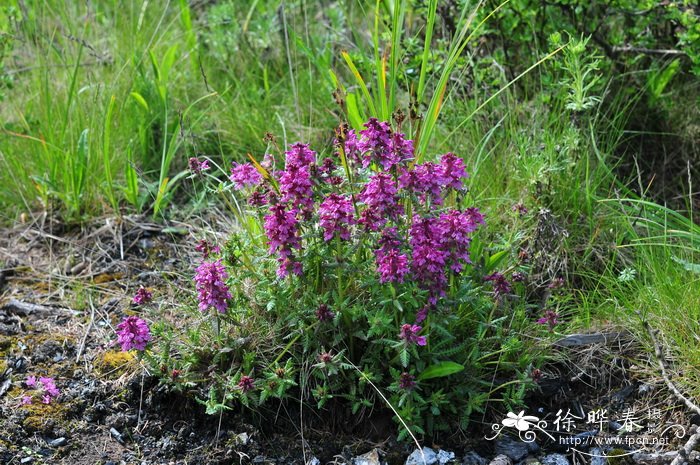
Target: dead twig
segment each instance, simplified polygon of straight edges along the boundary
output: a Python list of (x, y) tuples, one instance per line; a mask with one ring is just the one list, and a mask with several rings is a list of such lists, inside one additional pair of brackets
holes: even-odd
[(700, 415), (700, 409), (697, 405), (684, 395), (679, 390), (672, 381), (666, 367), (665, 361), (663, 354), (662, 348), (656, 336), (656, 330), (652, 329), (646, 320), (642, 319), (642, 324), (649, 335), (652, 341), (654, 348), (654, 354), (660, 369), (663, 378), (670, 391), (681, 401), (685, 404), (688, 409), (699, 415)]
[(76, 356), (76, 364), (79, 363), (82, 354), (86, 344), (89, 334), (94, 322), (95, 312), (95, 307), (92, 300), (92, 297), (89, 293), (88, 300), (91, 311), (90, 322), (89, 320), (88, 325), (84, 335), (81, 341), (81, 343)]
[(57, 307), (49, 307), (42, 305), (25, 302), (14, 299), (10, 299), (1, 309), (26, 316), (33, 313), (50, 314), (50, 313), (61, 312), (68, 313), (72, 315), (77, 315), (82, 312), (70, 309)]
[(651, 55), (666, 55), (683, 56), (688, 55), (684, 51), (672, 49), (651, 49), (642, 47), (626, 46), (613, 46), (611, 50), (614, 54), (625, 53), (635, 53)]
[(695, 448), (700, 440), (700, 433), (695, 427), (695, 430), (686, 443), (678, 452), (677, 456), (673, 460), (670, 465), (680, 465), (687, 462), (687, 460), (690, 454)]

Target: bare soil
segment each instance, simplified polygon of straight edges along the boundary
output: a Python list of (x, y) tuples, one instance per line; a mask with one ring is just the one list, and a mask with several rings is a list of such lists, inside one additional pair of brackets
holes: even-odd
[[(114, 346), (114, 327), (128, 314), (135, 310), (130, 300), (140, 285), (155, 290), (158, 302), (176, 305), (175, 290), (191, 289), (197, 239), (208, 237), (221, 242), (232, 225), (201, 220), (196, 225), (183, 222), (154, 223), (143, 217), (102, 218), (80, 227), (69, 227), (42, 213), (0, 233), (0, 461), (4, 464), (156, 464), (309, 463), (314, 456), (322, 463), (349, 463), (353, 457), (379, 447), (388, 463), (402, 463), (415, 446), (395, 443), (393, 427), (386, 412), (380, 412), (350, 434), (335, 427), (332, 419), (344, 418), (340, 412), (325, 412), (300, 421), (298, 414), (283, 409), (271, 419), (237, 410), (220, 417), (207, 416), (193, 397), (173, 392), (144, 370), (138, 359)], [(527, 396), (528, 412), (551, 420), (559, 409), (584, 412), (603, 407), (619, 413), (631, 408), (638, 412), (662, 411), (655, 424), (646, 419), (644, 425), (654, 435), (670, 424), (690, 425), (693, 421), (652, 370), (653, 362), (628, 333), (622, 337), (601, 343), (554, 349), (555, 360), (541, 371), (540, 390)], [(494, 406), (484, 416), (475, 419), (470, 430), (458, 432), (432, 445), (456, 452), (458, 462), (464, 453), (474, 450), (485, 457), (495, 456), (495, 443), (483, 440), (493, 424), (505, 416), (504, 406)], [(52, 404), (20, 405), (28, 375), (54, 377), (61, 394)], [(685, 440), (679, 439), (655, 451), (676, 450)], [(556, 444), (543, 441), (543, 450), (558, 451)], [(580, 424), (574, 435), (590, 430), (590, 426)], [(608, 333), (616, 328), (601, 328)]]

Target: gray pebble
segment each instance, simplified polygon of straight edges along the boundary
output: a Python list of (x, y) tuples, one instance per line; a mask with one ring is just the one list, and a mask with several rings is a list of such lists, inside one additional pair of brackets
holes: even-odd
[(59, 437), (59, 438), (53, 440), (48, 443), (49, 447), (61, 447), (65, 446), (68, 442), (66, 438), (64, 437)]
[(434, 450), (428, 447), (423, 447), (422, 454), (420, 449), (416, 449), (408, 458), (405, 463), (405, 465), (433, 465), (438, 462), (438, 457)]
[(465, 455), (462, 460), (462, 465), (488, 465), (488, 460), (473, 451), (468, 451)]
[(495, 443), (495, 452), (499, 455), (506, 455), (515, 462), (519, 462), (525, 458), (531, 453), (537, 452), (539, 450), (539, 446), (535, 442), (529, 443), (513, 439), (508, 436), (503, 436)]
[(591, 458), (590, 465), (606, 465), (608, 462), (606, 457), (602, 449), (597, 447), (590, 450)]
[(544, 456), (541, 460), (541, 465), (570, 465), (568, 460), (563, 454), (551, 454)]

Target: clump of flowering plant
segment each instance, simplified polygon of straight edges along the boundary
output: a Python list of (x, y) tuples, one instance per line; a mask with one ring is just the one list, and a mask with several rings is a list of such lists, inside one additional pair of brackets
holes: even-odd
[(25, 393), (21, 398), (21, 405), (31, 405), (35, 399), (39, 399), (42, 403), (46, 404), (50, 403), (61, 394), (55, 383), (54, 378), (48, 377), (39, 377), (39, 380), (34, 376), (29, 376), (25, 379), (24, 383), (27, 388), (31, 390), (29, 393)]
[[(241, 227), (212, 259), (209, 246), (197, 245), (205, 260), (196, 270), (194, 278), (200, 310), (213, 309), (207, 343), (199, 332), (190, 331), (190, 342), (181, 345), (184, 356), (172, 357), (174, 344), (169, 340), (164, 358), (172, 365), (160, 369), (166, 374), (177, 368), (179, 383), (189, 379), (207, 380), (208, 395), (202, 401), (210, 413), (222, 410), (235, 398), (247, 406), (273, 399), (312, 397), (319, 408), (343, 398), (353, 411), (371, 406), (378, 396), (366, 380), (390, 389), (403, 418), (411, 419), (414, 433), (436, 428), (435, 416), (479, 407), (484, 400), (472, 381), (485, 357), (473, 348), (499, 327), (487, 320), (497, 311), (506, 311), (511, 285), (486, 262), (483, 243), (474, 251), (472, 246), (487, 219), (472, 202), (466, 183), (468, 175), (463, 159), (450, 152), (424, 163), (416, 163), (413, 141), (387, 123), (372, 118), (358, 131), (340, 126), (332, 155), (322, 156), (305, 143), (292, 144), (278, 158), (268, 153), (260, 160), (234, 164), (229, 176)], [(446, 393), (435, 379), (449, 376), (453, 389)], [(494, 350), (498, 357), (521, 355), (514, 349)], [(196, 366), (210, 367), (206, 375), (196, 374)], [(194, 361), (190, 346), (202, 347)], [(297, 376), (305, 376), (301, 392)], [(215, 377), (210, 370), (221, 370)]]

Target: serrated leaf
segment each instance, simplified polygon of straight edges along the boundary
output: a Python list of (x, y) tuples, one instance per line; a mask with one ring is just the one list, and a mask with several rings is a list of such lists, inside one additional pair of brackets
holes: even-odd
[(409, 363), (410, 356), (408, 351), (404, 348), (400, 353), (400, 360), (403, 367), (407, 367)]
[(447, 376), (463, 371), (465, 367), (457, 363), (449, 361), (445, 361), (430, 366), (425, 369), (421, 373), (418, 377), (420, 381)]

